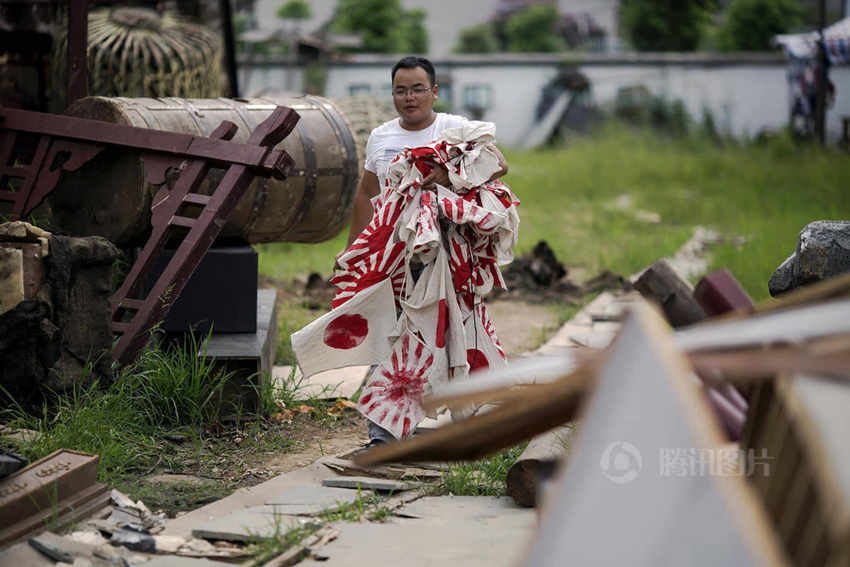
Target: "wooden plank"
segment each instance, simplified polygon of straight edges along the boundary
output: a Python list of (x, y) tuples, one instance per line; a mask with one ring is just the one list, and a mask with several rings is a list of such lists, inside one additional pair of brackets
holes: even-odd
[(706, 318), (705, 312), (693, 296), (693, 291), (689, 283), (682, 279), (678, 275), (665, 260), (660, 260), (646, 269), (634, 283), (634, 287), (647, 299), (655, 302), (661, 307), (668, 322), (674, 327), (681, 327), (696, 323)]
[(725, 267), (707, 275), (700, 280), (694, 290), (694, 297), (709, 317), (744, 309), (751, 309), (754, 305), (753, 301), (734, 277)]
[(455, 422), (422, 436), (416, 436), (403, 441), (384, 444), (352, 459), (360, 467), (392, 462), (443, 461), (473, 460), (496, 452), (570, 421), (574, 418), (581, 404), (588, 380), (587, 375), (577, 372), (563, 380), (530, 388), (527, 395), (515, 397), (511, 403), (460, 422)]
[(795, 344), (829, 336), (850, 334), (850, 299), (835, 299), (793, 309), (754, 315), (744, 319), (725, 319), (677, 331), (674, 336), (675, 343), (680, 349), (688, 351), (728, 349), (776, 344)]
[[(592, 563), (608, 565), (780, 565), (787, 564), (760, 504), (742, 478), (714, 473), (704, 459), (688, 462), (703, 455), (717, 454), (723, 446), (723, 438), (698, 385), (693, 381), (686, 361), (676, 349), (666, 325), (657, 314), (644, 305), (635, 307), (601, 371), (596, 388), (586, 408), (570, 457), (570, 462), (548, 493), (537, 535), (525, 564), (535, 567)], [(664, 458), (670, 450), (674, 460)]]

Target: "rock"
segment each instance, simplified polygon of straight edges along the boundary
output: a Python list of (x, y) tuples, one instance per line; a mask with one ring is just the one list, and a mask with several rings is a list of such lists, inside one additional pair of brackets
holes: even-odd
[(0, 241), (17, 241), (38, 242), (42, 238), (49, 238), (52, 234), (25, 221), (13, 221), (0, 224)]
[(110, 543), (114, 546), (122, 546), (134, 551), (149, 553), (153, 553), (157, 550), (154, 538), (149, 534), (129, 529), (120, 529), (112, 533)]
[(0, 247), (0, 314), (4, 313), (12, 309), (24, 299), (23, 253), (20, 249)]
[(4, 478), (21, 469), (27, 465), (27, 461), (21, 456), (3, 450), (0, 454), (0, 479)]
[(815, 221), (805, 226), (799, 234), (796, 249), (777, 269), (768, 282), (769, 292), (774, 297), (803, 285), (821, 280), (850, 271), (850, 221)]
[[(102, 237), (74, 238), (54, 235), (50, 237), (50, 255), (36, 261), (44, 276), (37, 289), (0, 316), (0, 385), (23, 404), (35, 400), (40, 390), (49, 389), (58, 392), (66, 390), (83, 378), (89, 381), (106, 378), (110, 375), (112, 335), (110, 326), (111, 312), (109, 302), (112, 265), (119, 255), (118, 249)], [(0, 225), (17, 238), (22, 229)], [(13, 253), (21, 250), (5, 248)], [(36, 239), (44, 237), (34, 233)]]

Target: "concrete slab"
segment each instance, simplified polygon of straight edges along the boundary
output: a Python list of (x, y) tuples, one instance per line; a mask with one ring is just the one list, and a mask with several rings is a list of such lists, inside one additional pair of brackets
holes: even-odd
[[(467, 521), (487, 522), (493, 519), (516, 516), (523, 517), (528, 515), (529, 509), (517, 506), (510, 497), (452, 496), (438, 496), (436, 497), (424, 497), (405, 505), (401, 510), (403, 514), (441, 524), (462, 520)], [(531, 517), (535, 516), (532, 510)]]
[(622, 325), (618, 322), (604, 322), (600, 321), (598, 322), (594, 322), (592, 329), (593, 333), (601, 333), (614, 334), (618, 333)]
[(388, 492), (400, 492), (409, 490), (422, 486), (421, 483), (415, 483), (359, 476), (351, 476), (347, 477), (336, 477), (323, 480), (322, 485), (326, 487), (330, 487), (341, 488), (351, 490), (372, 490)]
[(265, 504), (274, 507), (278, 513), (293, 515), (316, 514), (324, 510), (337, 507), (341, 504), (355, 501), (358, 497), (358, 492), (349, 489), (324, 486), (318, 483), (292, 486), (280, 494), (268, 498)]
[(578, 345), (595, 349), (602, 349), (608, 346), (612, 341), (616, 335), (613, 333), (599, 333), (590, 332), (581, 334), (571, 335), (569, 337), (571, 341)]
[(146, 567), (209, 567), (232, 566), (232, 564), (223, 562), (204, 559), (189, 558), (176, 556), (160, 556), (152, 559), (142, 564)]
[[(354, 366), (345, 368), (335, 369), (316, 374), (308, 378), (302, 378), (301, 369), (296, 367), (294, 380), (298, 387), (297, 394), (304, 399), (323, 399), (352, 398), (363, 382), (369, 370), (369, 366)], [(293, 366), (274, 366), (273, 371), (274, 386), (280, 387), (284, 380), (288, 379), (292, 371)]]
[(18, 567), (53, 567), (56, 563), (36, 550), (26, 541), (22, 541), (0, 550), (0, 565), (6, 565)]
[(518, 508), (508, 498), (476, 497), (440, 497), (421, 499), (405, 506), (402, 511), (421, 502), (416, 508), (422, 519), (398, 519), (382, 524), (371, 523), (339, 524), (340, 536), (319, 551), (328, 560), (319, 562), (310, 558), (301, 565), (333, 567), (372, 567), (380, 565), (404, 565), (408, 567), (443, 565), (462, 565), (466, 567), (514, 566), (518, 564), (533, 533), (536, 521), (535, 510)]
[(593, 327), (590, 324), (586, 325), (579, 325), (569, 322), (561, 326), (561, 328), (548, 340), (544, 346), (574, 346), (574, 343), (570, 340), (570, 336), (589, 333)]
[(328, 476), (328, 470), (319, 459), (310, 465), (278, 476), (256, 486), (239, 489), (229, 496), (188, 513), (180, 517), (167, 522), (163, 534), (190, 537), (194, 528), (215, 519), (222, 518), (236, 511), (252, 507), (264, 505), (267, 500), (280, 494), (290, 487), (306, 484), (320, 484), (322, 480)]
[(220, 540), (246, 542), (256, 541), (281, 535), (294, 528), (310, 520), (309, 518), (289, 516), (275, 512), (275, 507), (269, 506), (260, 506), (237, 511), (229, 515), (206, 522), (196, 526), (192, 531), (193, 537), (214, 540)]

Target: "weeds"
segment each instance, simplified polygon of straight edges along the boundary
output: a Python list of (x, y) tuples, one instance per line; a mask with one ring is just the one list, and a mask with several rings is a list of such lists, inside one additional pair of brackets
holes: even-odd
[(323, 522), (328, 523), (339, 521), (350, 522), (360, 522), (364, 518), (370, 521), (383, 522), (387, 520), (392, 514), (392, 510), (388, 507), (382, 506), (383, 499), (376, 494), (364, 495), (358, 486), (356, 499), (350, 502), (340, 502), (337, 506), (322, 512), (319, 516)]
[(12, 403), (0, 415), (13, 428), (34, 429), (40, 433), (35, 438), (18, 443), (19, 450), (30, 461), (36, 460), (60, 448), (70, 449), (100, 455), (99, 479), (109, 484), (116, 484), (127, 475), (147, 472), (172, 456), (169, 452), (161, 450), (162, 441), (169, 431), (180, 428), (194, 435), (203, 435), (206, 427), (217, 422), (222, 413), (222, 391), (231, 375), (214, 370), (212, 361), (206, 358), (206, 339), (200, 346), (193, 336), (184, 344), (167, 349), (156, 347), (144, 352), (137, 362), (120, 371), (110, 384), (95, 382), (88, 386), (75, 385), (66, 393), (50, 393), (38, 412), (27, 411), (6, 392), (0, 393)]
[(254, 558), (252, 565), (257, 566), (262, 565), (274, 558), (287, 552), (299, 545), (307, 538), (329, 524), (336, 522), (359, 522), (365, 519), (376, 522), (385, 522), (392, 516), (392, 509), (381, 505), (382, 499), (376, 495), (364, 496), (358, 488), (357, 498), (350, 502), (339, 503), (335, 506), (320, 513), (314, 522), (296, 525), (284, 526), (282, 516), (275, 515), (275, 533), (272, 537), (262, 538), (258, 537), (254, 549)]
[(492, 456), (473, 462), (457, 463), (449, 465), (448, 470), (444, 473), (442, 481), (444, 489), (451, 494), (456, 495), (489, 496), (506, 496), (506, 482), (507, 472), (527, 446), (527, 442), (525, 442)]
[(320, 529), (323, 524), (311, 523), (293, 526), (283, 526), (283, 516), (275, 515), (275, 534), (271, 537), (257, 537), (253, 548), (254, 558), (251, 565), (256, 566), (263, 565), (274, 558), (287, 552), (300, 544), (308, 537)]
[(223, 391), (228, 381), (233, 375), (215, 367), (215, 359), (207, 357), (207, 347), (211, 330), (200, 345), (193, 333), (189, 333), (184, 343), (165, 350), (158, 347), (145, 350), (136, 364), (124, 371), (119, 380), (129, 382), (134, 392), (134, 407), (141, 411), (149, 425), (164, 428), (186, 426), (199, 428), (219, 420), (223, 407)]
[(142, 415), (133, 410), (134, 394), (125, 381), (117, 381), (108, 387), (103, 387), (97, 381), (88, 387), (74, 386), (67, 394), (52, 394), (49, 400), (42, 406), (40, 415), (32, 415), (19, 406), (14, 405), (6, 411), (10, 427), (35, 429), (41, 434), (20, 444), (19, 449), (28, 460), (34, 461), (62, 448), (100, 455), (99, 477), (102, 481), (108, 482), (130, 472), (137, 472), (151, 466), (156, 460), (157, 450), (156, 443)]

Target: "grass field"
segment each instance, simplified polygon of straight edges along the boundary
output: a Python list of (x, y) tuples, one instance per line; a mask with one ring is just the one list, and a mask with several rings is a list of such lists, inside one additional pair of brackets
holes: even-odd
[[(793, 250), (799, 230), (811, 220), (850, 218), (850, 156), (840, 152), (797, 146), (782, 137), (763, 145), (717, 144), (702, 138), (668, 138), (611, 125), (598, 134), (565, 147), (525, 152), (505, 151), (511, 170), (505, 180), (522, 200), (518, 254), (528, 251), (538, 240), (546, 239), (567, 268), (582, 268), (590, 276), (604, 268), (628, 276), (661, 257), (672, 254), (701, 225), (747, 240), (743, 245), (732, 242), (720, 245), (713, 251), (712, 268), (728, 267), (757, 302), (768, 297), (767, 281), (774, 270)], [(286, 281), (316, 271), (329, 276), (334, 256), (344, 245), (345, 233), (321, 244), (272, 244), (259, 246), (261, 274)], [(661, 221), (656, 224), (636, 219), (634, 209), (659, 213)], [(629, 195), (632, 209), (617, 209), (611, 204), (620, 196)]]

